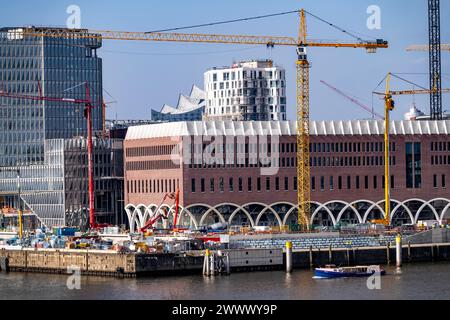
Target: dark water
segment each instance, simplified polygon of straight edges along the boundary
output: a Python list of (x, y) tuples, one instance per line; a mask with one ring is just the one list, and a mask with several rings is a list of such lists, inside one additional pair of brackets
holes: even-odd
[(450, 299), (450, 263), (404, 265), (400, 273), (395, 267), (387, 268), (388, 275), (382, 277), (380, 290), (368, 290), (366, 284), (366, 279), (362, 278), (334, 279), (313, 279), (312, 271), (296, 270), (290, 276), (281, 271), (271, 272), (236, 273), (229, 276), (210, 278), (204, 278), (200, 275), (177, 277), (122, 279), (94, 277), (81, 277), (81, 290), (69, 290), (66, 285), (67, 276), (63, 275), (28, 274), (20, 273), (0, 274), (0, 299), (154, 299), (186, 299), (190, 300), (227, 299), (237, 300), (248, 299), (268, 300), (287, 299)]

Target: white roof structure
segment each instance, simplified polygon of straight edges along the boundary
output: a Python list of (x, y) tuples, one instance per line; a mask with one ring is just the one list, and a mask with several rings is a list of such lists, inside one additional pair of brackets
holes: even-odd
[[(205, 136), (228, 135), (238, 136), (263, 135), (296, 135), (296, 121), (195, 121), (191, 122), (178, 122), (154, 124), (130, 127), (127, 133), (126, 140), (132, 140), (154, 138), (186, 136)], [(310, 134), (314, 136), (342, 136), (349, 135), (353, 136), (362, 135), (384, 135), (384, 120), (351, 120), (349, 121), (311, 121), (310, 126)], [(432, 121), (392, 121), (390, 127), (390, 135), (446, 135), (450, 133), (450, 120)]]
[(197, 87), (198, 86), (193, 85), (190, 95), (188, 97), (180, 93), (177, 107), (173, 107), (169, 105), (164, 104), (162, 108), (159, 112), (165, 114), (181, 114), (185, 113), (202, 108), (206, 105), (205, 100), (206, 95), (204, 91)]

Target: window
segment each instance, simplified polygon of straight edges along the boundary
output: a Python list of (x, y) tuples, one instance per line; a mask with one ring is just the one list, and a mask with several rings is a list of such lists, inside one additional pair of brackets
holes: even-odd
[(289, 178), (287, 177), (285, 177), (284, 186), (284, 190), (287, 191), (289, 190)]
[(266, 191), (270, 191), (271, 186), (270, 185), (270, 177), (266, 177)]
[(261, 190), (261, 178), (258, 177), (257, 180), (257, 191), (260, 192)]
[(252, 192), (252, 179), (250, 176), (248, 179), (248, 191), (251, 192)]
[(234, 183), (233, 178), (230, 177), (229, 180), (229, 190), (230, 192), (234, 192)]
[(365, 189), (368, 189), (369, 187), (369, 177), (367, 176), (365, 176), (364, 181)]
[(433, 176), (433, 187), (436, 188), (437, 188), (437, 176), (435, 173)]
[(444, 188), (446, 187), (446, 176), (444, 173), (442, 176), (442, 182), (441, 180), (442, 188)]
[(351, 189), (351, 177), (349, 176), (347, 176), (347, 189)]
[(329, 179), (330, 183), (330, 189), (331, 191), (334, 190), (334, 177), (332, 176), (330, 176), (330, 181)]
[(314, 191), (315, 189), (315, 177), (313, 177), (315, 176), (311, 177), (311, 190)]
[(219, 179), (219, 190), (220, 192), (224, 192), (224, 179), (225, 178), (221, 177)]
[(280, 190), (280, 181), (279, 177), (276, 177), (275, 180), (275, 190), (278, 191)]
[(294, 176), (293, 179), (293, 187), (294, 191), (297, 191), (298, 187), (298, 181), (296, 176)]
[(201, 178), (201, 192), (204, 193), (205, 191), (205, 179), (203, 178)]
[(242, 192), (243, 190), (243, 180), (241, 176), (238, 180), (238, 186), (239, 192)]
[(214, 192), (215, 190), (215, 183), (214, 178), (211, 178), (210, 181), (210, 192)]
[(339, 176), (338, 179), (338, 189), (341, 190), (342, 188), (342, 176)]
[(191, 192), (194, 193), (196, 192), (196, 181), (197, 180), (193, 179), (191, 181)]
[(324, 191), (325, 189), (325, 178), (322, 176), (321, 175), (320, 182), (321, 191)]
[(373, 179), (373, 188), (376, 189), (377, 189), (377, 176), (374, 176)]
[(360, 177), (358, 176), (356, 176), (356, 189), (360, 189)]

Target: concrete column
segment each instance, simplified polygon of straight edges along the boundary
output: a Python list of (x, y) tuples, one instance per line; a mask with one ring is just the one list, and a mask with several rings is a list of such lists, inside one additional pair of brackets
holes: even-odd
[(291, 273), (292, 271), (292, 243), (293, 242), (290, 241), (286, 242), (286, 271), (287, 273)]
[(400, 234), (399, 233), (396, 237), (396, 265), (397, 267), (401, 267), (402, 265), (402, 238)]

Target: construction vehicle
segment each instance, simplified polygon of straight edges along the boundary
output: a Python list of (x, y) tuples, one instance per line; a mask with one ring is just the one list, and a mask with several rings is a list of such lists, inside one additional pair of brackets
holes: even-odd
[[(200, 43), (230, 44), (243, 45), (262, 45), (272, 48), (276, 46), (288, 46), (296, 48), (297, 56), (296, 67), (297, 93), (296, 97), (297, 111), (297, 169), (298, 203), (298, 224), (310, 228), (309, 221), (311, 214), (310, 177), (309, 126), (310, 117), (309, 102), (309, 70), (310, 66), (306, 51), (308, 47), (351, 48), (363, 48), (369, 53), (374, 53), (379, 48), (388, 48), (388, 42), (382, 39), (370, 40), (364, 40), (337, 26), (302, 9), (268, 16), (273, 16), (297, 12), (300, 16), (300, 23), (298, 37), (278, 36), (232, 35), (159, 32), (132, 32), (92, 30), (88, 33), (82, 33), (77, 30), (49, 29), (40, 29), (26, 28), (18, 30), (21, 37), (25, 36), (75, 39), (82, 38), (93, 38), (107, 40), (119, 40), (165, 42)], [(307, 39), (307, 33), (306, 14), (317, 19), (342, 32), (355, 38), (356, 42), (342, 42), (311, 40)], [(250, 20), (247, 18), (238, 20)], [(256, 19), (261, 17), (253, 17)]]
[(150, 218), (150, 220), (141, 228), (138, 230), (142, 233), (146, 233), (149, 229), (153, 229), (155, 224), (162, 219), (166, 219), (165, 220), (169, 219), (169, 212), (167, 212), (166, 208), (161, 208), (161, 207), (165, 202), (168, 198), (169, 199), (175, 200), (175, 214), (173, 227), (173, 231), (177, 230), (176, 229), (177, 222), (179, 209), (179, 191), (178, 189), (176, 193), (166, 193), (161, 203), (157, 208), (155, 216)]

